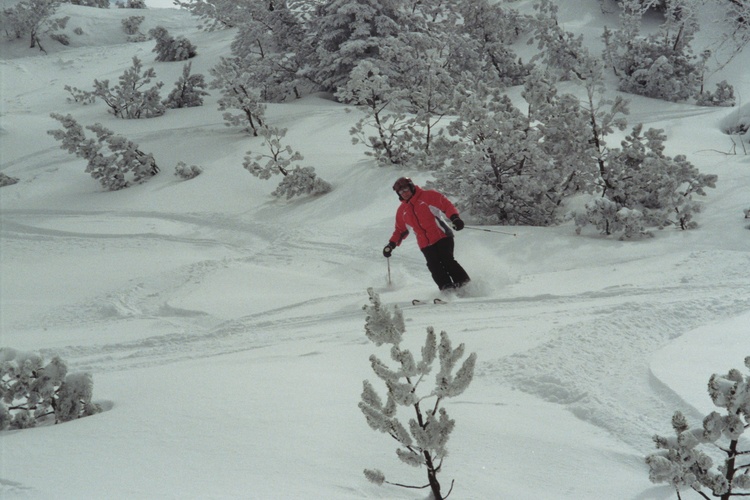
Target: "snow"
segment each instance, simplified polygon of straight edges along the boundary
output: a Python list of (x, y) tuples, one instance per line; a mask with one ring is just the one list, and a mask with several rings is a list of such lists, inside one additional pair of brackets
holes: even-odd
[[(65, 102), (64, 84), (88, 89), (95, 78), (116, 80), (136, 55), (164, 81), (163, 97), (181, 74), (182, 63), (154, 63), (153, 42), (126, 43), (119, 22), (133, 12), (62, 6), (85, 33), (67, 48), (47, 43), (47, 57), (27, 48), (24, 42), (2, 42), (1, 171), (21, 181), (0, 191), (0, 346), (63, 357), (71, 370), (92, 373), (95, 399), (105, 412), (64, 424), (3, 433), (0, 437), (0, 495), (4, 498), (89, 498), (424, 499), (428, 492), (371, 485), (361, 471), (373, 467), (400, 483), (426, 484), (424, 472), (398, 463), (394, 441), (370, 430), (357, 406), (364, 378), (378, 385), (369, 365), (369, 354), (388, 355), (367, 341), (363, 330), (367, 287), (374, 287), (384, 303), (404, 306), (407, 347), (418, 349), (430, 324), (479, 355), (475, 379), (465, 393), (445, 405), (456, 424), (440, 479), (459, 499), (673, 499), (671, 488), (650, 484), (643, 457), (653, 450), (652, 434), (670, 434), (670, 417), (679, 408), (694, 425), (713, 408), (705, 388), (711, 373), (742, 367), (750, 348), (750, 223), (742, 214), (750, 205), (750, 158), (720, 130), (738, 111), (669, 103), (631, 96), (631, 123), (666, 129), (668, 155), (683, 154), (703, 172), (719, 174), (694, 231), (663, 230), (646, 241), (620, 242), (589, 233), (577, 237), (571, 222), (552, 228), (512, 227), (518, 237), (468, 230), (457, 233), (456, 256), (474, 279), (469, 295), (444, 306), (410, 307), (411, 299), (438, 296), (412, 237), (393, 253), (390, 286), (381, 250), (391, 232), (397, 202), (389, 186), (402, 174), (424, 184), (425, 174), (375, 166), (349, 139), (356, 115), (320, 95), (268, 107), (268, 122), (290, 129), (285, 140), (335, 189), (326, 196), (285, 201), (270, 197), (277, 182), (257, 180), (242, 169), (242, 157), (261, 142), (223, 124), (215, 90), (203, 107), (170, 111), (162, 117), (146, 120), (115, 120), (100, 102), (85, 107)], [(58, 126), (48, 113), (71, 113), (82, 123), (100, 122), (153, 153), (162, 172), (146, 184), (107, 193), (84, 172), (84, 161), (65, 153), (45, 131)], [(146, 16), (142, 32), (161, 23), (199, 47), (192, 72), (207, 74), (231, 41), (232, 32), (200, 32), (186, 11), (155, 8), (137, 12)], [(592, 35), (613, 19), (593, 0), (560, 10), (566, 28)], [(731, 81), (743, 102), (750, 93), (748, 50), (714, 77)], [(172, 175), (178, 161), (203, 167), (203, 174), (187, 182)]]

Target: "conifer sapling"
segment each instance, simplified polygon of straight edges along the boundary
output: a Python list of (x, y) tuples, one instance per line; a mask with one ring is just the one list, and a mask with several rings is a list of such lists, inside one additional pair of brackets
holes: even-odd
[[(395, 453), (402, 462), (415, 467), (426, 467), (429, 484), (422, 486), (409, 486), (388, 481), (380, 470), (364, 470), (366, 478), (375, 484), (381, 485), (385, 483), (410, 488), (430, 488), (435, 500), (445, 499), (451, 493), (444, 494), (437, 476), (447, 455), (447, 441), (456, 424), (441, 405), (445, 398), (457, 396), (464, 392), (472, 380), (476, 361), (476, 353), (468, 355), (458, 370), (454, 371), (465, 350), (463, 343), (454, 349), (446, 332), (441, 332), (439, 344), (433, 327), (428, 327), (425, 343), (421, 350), (421, 357), (418, 361), (411, 352), (400, 345), (405, 331), (402, 313), (396, 306), (392, 312), (384, 308), (377, 293), (371, 287), (368, 291), (371, 303), (362, 308), (367, 312), (365, 327), (366, 336), (378, 346), (391, 344), (390, 357), (398, 366), (393, 369), (373, 354), (370, 358), (371, 366), (376, 375), (384, 382), (388, 392), (384, 402), (370, 382), (365, 379), (359, 406), (371, 428), (389, 435), (400, 444)], [(419, 387), (432, 370), (436, 358), (441, 366), (435, 378), (435, 386), (430, 392), (418, 393)], [(414, 417), (404, 424), (398, 415), (398, 407), (411, 407)]]

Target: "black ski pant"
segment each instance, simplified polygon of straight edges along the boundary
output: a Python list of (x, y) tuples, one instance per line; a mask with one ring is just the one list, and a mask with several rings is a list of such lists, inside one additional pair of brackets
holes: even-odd
[(464, 269), (454, 258), (454, 239), (450, 237), (445, 237), (434, 244), (426, 247), (421, 250), (426, 258), (427, 266), (431, 273), (433, 279), (441, 291), (442, 290), (459, 287), (469, 282), (470, 278)]

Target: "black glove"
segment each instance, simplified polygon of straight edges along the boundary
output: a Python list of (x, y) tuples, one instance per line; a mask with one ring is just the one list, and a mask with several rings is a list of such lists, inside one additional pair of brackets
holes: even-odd
[(396, 244), (392, 242), (388, 241), (390, 242), (383, 248), (383, 256), (387, 258), (390, 258), (392, 251), (396, 246)]
[(451, 217), (452, 225), (453, 229), (457, 231), (461, 231), (464, 227), (464, 223), (460, 217), (456, 214)]

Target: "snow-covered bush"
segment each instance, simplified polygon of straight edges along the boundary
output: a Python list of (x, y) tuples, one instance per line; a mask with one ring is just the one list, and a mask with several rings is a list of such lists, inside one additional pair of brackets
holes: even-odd
[(138, 9), (148, 9), (144, 0), (128, 0), (125, 2), (117, 2), (116, 4), (119, 8)]
[(744, 105), (733, 111), (721, 121), (721, 128), (724, 133), (728, 135), (745, 136), (743, 137), (750, 143), (750, 103)]
[[(257, 136), (259, 127), (263, 127), (266, 106), (260, 102), (261, 97), (256, 86), (257, 82), (253, 75), (239, 58), (226, 58), (222, 57), (219, 63), (214, 67), (210, 69), (210, 73), (214, 78), (210, 85), (211, 88), (219, 89), (223, 96), (218, 101), (220, 111), (226, 111), (223, 115), (226, 126), (240, 126), (244, 125), (246, 130)], [(232, 113), (225, 110), (239, 110), (241, 113)]]
[[(435, 173), (435, 181), (428, 184), (446, 192), (457, 199), (457, 205), (475, 221), (489, 224), (532, 225), (539, 226), (556, 224), (561, 200), (568, 189), (566, 180), (572, 172), (568, 167), (585, 168), (585, 163), (556, 161), (552, 151), (545, 147), (545, 132), (539, 121), (533, 122), (504, 95), (497, 90), (478, 85), (474, 88), (457, 87), (457, 98), (460, 102), (457, 111), (457, 118), (448, 125), (446, 140), (436, 143), (435, 154), (446, 158), (444, 166)], [(574, 125), (572, 121), (580, 121), (579, 114), (556, 117), (558, 126), (566, 125), (575, 130), (581, 128)], [(563, 106), (556, 103), (557, 97), (548, 95), (550, 104), (555, 110), (562, 110)], [(570, 159), (577, 158), (577, 151), (571, 147), (568, 151)], [(529, 98), (535, 100), (536, 91), (530, 88)], [(568, 146), (570, 142), (560, 141), (560, 145)], [(550, 132), (561, 128), (549, 127)], [(579, 134), (577, 141), (585, 141)]]
[(40, 354), (23, 352), (8, 348), (0, 348), (0, 430), (30, 428), (53, 418), (55, 423), (68, 421), (100, 412), (101, 408), (92, 402), (93, 378), (89, 373), (68, 374), (67, 364), (57, 356), (47, 363)]
[(148, 118), (160, 116), (165, 113), (166, 108), (161, 101), (159, 91), (164, 83), (158, 82), (149, 88), (145, 88), (156, 75), (154, 69), (150, 68), (141, 74), (142, 64), (140, 60), (134, 56), (132, 66), (119, 77), (119, 84), (110, 89), (109, 80), (95, 80), (93, 94), (103, 100), (109, 107), (111, 112), (117, 117), (127, 119)]
[[(405, 328), (402, 313), (396, 306), (392, 312), (381, 304), (379, 296), (371, 287), (368, 291), (371, 303), (362, 307), (367, 312), (365, 327), (366, 337), (377, 346), (390, 345), (390, 357), (398, 365), (394, 370), (374, 354), (369, 358), (373, 371), (385, 384), (387, 391), (385, 404), (371, 383), (365, 379), (359, 406), (371, 428), (391, 436), (399, 443), (396, 453), (399, 459), (410, 466), (426, 468), (428, 480), (433, 499), (440, 500), (447, 498), (451, 491), (443, 492), (438, 477), (443, 461), (447, 455), (447, 443), (455, 424), (441, 405), (446, 398), (458, 396), (464, 392), (472, 380), (476, 361), (476, 353), (470, 354), (454, 374), (454, 370), (466, 351), (463, 343), (454, 349), (447, 333), (441, 331), (439, 344), (433, 327), (428, 327), (426, 341), (421, 350), (421, 359), (417, 360), (409, 350), (400, 347)], [(364, 473), (368, 480), (378, 485), (389, 484), (404, 485), (387, 481), (382, 471), (366, 469)], [(423, 391), (422, 383), (431, 372), (436, 358), (440, 366), (433, 388)], [(399, 407), (404, 407), (412, 417), (405, 426), (398, 414)]]
[[(186, 10), (203, 21), (202, 28), (211, 31), (221, 29), (237, 27), (247, 20), (246, 6), (256, 3), (237, 2), (237, 0), (211, 0), (210, 2), (202, 0), (185, 0), (187, 1), (174, 0), (173, 4), (182, 9)], [(274, 2), (269, 2), (272, 7)]]
[(645, 230), (643, 213), (638, 210), (618, 206), (615, 202), (607, 198), (597, 198), (585, 204), (585, 212), (575, 214), (575, 221), (579, 235), (583, 226), (590, 224), (594, 226), (603, 234), (608, 235), (622, 233), (622, 239), (626, 239), (652, 235)]
[(156, 45), (152, 51), (157, 53), (156, 61), (168, 62), (173, 61), (181, 61), (189, 59), (197, 55), (197, 49), (189, 40), (183, 37), (174, 38), (168, 33), (167, 29), (161, 26), (158, 26), (148, 31), (149, 36), (156, 40)]
[(271, 194), (276, 197), (290, 199), (297, 196), (308, 195), (314, 196), (328, 193), (332, 190), (332, 186), (327, 182), (318, 177), (313, 167), (307, 167), (295, 166), (292, 170), (288, 170), (277, 187)]
[(705, 91), (699, 94), (696, 98), (696, 104), (704, 106), (715, 106), (730, 107), (735, 105), (736, 101), (734, 93), (734, 87), (724, 80), (716, 84), (716, 92)]
[(684, 0), (675, 0), (667, 2), (664, 14), (665, 21), (656, 33), (646, 36), (641, 36), (639, 26), (641, 18), (649, 4), (644, 4), (639, 0), (622, 0), (622, 10), (619, 29), (613, 32), (606, 28), (603, 36), (605, 43), (605, 58), (609, 61), (620, 81), (620, 90), (627, 92), (670, 101), (682, 101), (699, 94), (702, 82), (702, 75), (708, 53), (699, 58), (692, 53), (691, 43), (699, 28), (696, 9)]
[(41, 51), (46, 52), (41, 43), (41, 36), (54, 34), (65, 28), (70, 16), (54, 18), (54, 16), (60, 4), (60, 0), (24, 0), (17, 3), (11, 8), (5, 8), (0, 19), (3, 31), (12, 39), (18, 39), (28, 36), (30, 48), (38, 47)]
[(64, 89), (71, 95), (65, 99), (69, 102), (73, 102), (78, 103), (85, 105), (94, 103), (96, 100), (96, 96), (93, 92), (81, 90), (76, 87), (72, 87), (68, 85), (64, 85)]
[[(663, 437), (656, 434), (653, 439), (659, 451), (646, 457), (650, 480), (655, 483), (666, 483), (674, 487), (679, 500), (680, 490), (690, 488), (706, 499), (711, 495), (722, 500), (728, 500), (732, 497), (745, 497), (750, 495), (750, 448), (747, 441), (742, 439), (744, 433), (750, 426), (750, 376), (743, 376), (739, 370), (733, 369), (725, 375), (713, 374), (709, 380), (708, 391), (714, 405), (726, 411), (724, 415), (714, 411), (704, 418), (702, 428), (691, 430), (684, 415), (677, 410), (672, 419), (672, 426), (675, 432), (675, 437)], [(750, 355), (745, 360), (745, 366), (750, 370)], [(714, 462), (716, 456), (720, 456), (718, 463)]]
[(390, 0), (332, 0), (321, 4), (314, 19), (310, 24), (310, 40), (314, 45), (317, 62), (309, 71), (312, 79), (317, 82), (327, 91), (334, 92), (349, 80), (351, 70), (364, 60), (379, 60), (382, 44), (403, 31), (412, 24), (401, 2)]
[(347, 82), (339, 87), (336, 97), (343, 102), (355, 104), (364, 114), (350, 131), (353, 144), (364, 144), (367, 148), (366, 155), (374, 157), (380, 165), (404, 164), (412, 155), (409, 149), (410, 139), (414, 132), (414, 120), (402, 111), (395, 109), (398, 99), (402, 97), (404, 92), (391, 87), (389, 80), (371, 61), (363, 61), (354, 67)]
[(184, 180), (188, 180), (196, 177), (204, 171), (201, 168), (195, 165), (188, 166), (185, 162), (179, 161), (175, 168), (175, 175), (183, 179)]
[[(305, 194), (317, 195), (328, 193), (331, 189), (331, 185), (317, 177), (313, 167), (306, 167), (292, 166), (293, 162), (301, 161), (303, 157), (299, 152), (295, 152), (289, 145), (283, 146), (281, 141), (286, 134), (287, 130), (274, 127), (263, 126), (259, 132), (271, 154), (263, 154), (252, 156), (252, 152), (248, 151), (243, 162), (243, 167), (253, 175), (265, 181), (274, 175), (282, 174), (283, 179), (272, 195), (278, 197), (284, 196), (288, 199)], [(261, 164), (264, 159), (265, 163)]]
[[(54, 113), (50, 115), (64, 126), (62, 130), (51, 130), (47, 132), (61, 142), (61, 148), (88, 161), (86, 171), (106, 189), (112, 191), (127, 187), (134, 183), (140, 183), (157, 174), (159, 170), (152, 155), (141, 152), (138, 145), (121, 136), (115, 134), (98, 123), (85, 127), (95, 133), (96, 139), (87, 138), (82, 127), (69, 115), (64, 116)], [(106, 154), (105, 147), (109, 150), (110, 154)]]
[(1, 172), (0, 173), (0, 187), (3, 187), (15, 184), (20, 180), (17, 178), (11, 177)]
[(68, 0), (70, 4), (77, 5), (93, 7), (108, 9), (110, 6), (110, 0)]
[(63, 33), (52, 33), (48, 36), (53, 40), (56, 41), (62, 45), (67, 46), (70, 44), (70, 37), (67, 35)]
[(175, 84), (175, 87), (166, 98), (163, 103), (166, 107), (171, 109), (202, 106), (203, 104), (203, 97), (210, 94), (204, 90), (207, 85), (202, 74), (191, 74), (191, 63), (184, 64), (182, 75)]
[(124, 32), (128, 35), (136, 35), (140, 33), (140, 26), (145, 19), (145, 16), (129, 16), (121, 21), (122, 27)]
[(684, 229), (691, 229), (697, 225), (693, 220), (694, 214), (700, 211), (700, 205), (692, 199), (693, 194), (705, 195), (704, 188), (715, 187), (716, 175), (701, 174), (683, 155), (669, 157), (663, 154), (665, 137), (662, 130), (650, 129), (642, 134), (642, 125), (637, 125), (621, 144), (622, 148), (608, 150), (606, 158), (601, 159), (600, 168), (602, 196), (611, 202), (598, 201), (587, 205), (585, 214), (576, 214), (577, 232), (588, 223), (593, 223), (606, 235), (622, 232), (625, 238), (643, 233), (642, 226), (663, 228), (672, 225)]
[[(529, 27), (529, 19), (500, 2), (491, 2), (483, 0), (459, 2), (459, 7), (462, 20), (457, 26), (461, 34), (465, 33), (472, 42), (478, 44), (478, 59), (481, 69), (481, 74), (485, 75), (487, 79), (494, 78), (502, 85), (521, 85), (528, 75), (532, 65), (524, 64), (513, 50), (512, 45)], [(466, 51), (457, 51), (460, 55), (465, 56)]]

